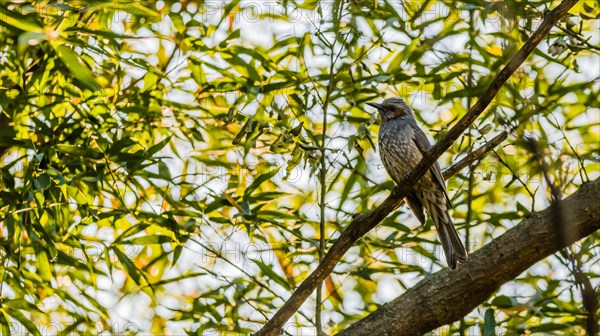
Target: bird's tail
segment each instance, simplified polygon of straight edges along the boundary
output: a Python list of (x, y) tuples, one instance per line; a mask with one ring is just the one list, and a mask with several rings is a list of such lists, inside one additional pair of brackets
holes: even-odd
[[(424, 207), (436, 226), (448, 265), (453, 270), (456, 266), (457, 262), (464, 263), (467, 259), (468, 255), (464, 246), (454, 226), (452, 219), (448, 213), (446, 204), (444, 199), (439, 197), (425, 197), (425, 201), (422, 202)], [(433, 192), (428, 196), (434, 196), (435, 192)]]

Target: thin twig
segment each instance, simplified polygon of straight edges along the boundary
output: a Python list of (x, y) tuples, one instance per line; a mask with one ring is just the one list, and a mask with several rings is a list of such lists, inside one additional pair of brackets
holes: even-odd
[(489, 141), (477, 149), (471, 152), (458, 162), (446, 169), (443, 173), (444, 178), (447, 179), (457, 173), (468, 165), (478, 160), (494, 148), (505, 140), (508, 136), (508, 131), (503, 131), (497, 135)]
[[(337, 39), (334, 39), (331, 45), (330, 63), (329, 72), (329, 79), (326, 90), (324, 101), (322, 101), (323, 115), (323, 126), (320, 148), (321, 152), (320, 165), (320, 200), (319, 245), (318, 250), (319, 262), (321, 263), (325, 254), (325, 226), (326, 198), (327, 188), (326, 181), (327, 171), (326, 150), (327, 130), (328, 122), (327, 117), (331, 96), (334, 86), (334, 80), (337, 75), (334, 71), (337, 58), (340, 56), (343, 49), (335, 56), (335, 48)], [(322, 307), (322, 282), (317, 287), (315, 317), (316, 322), (317, 336), (323, 336), (322, 319), (321, 313)], [(333, 23), (335, 31), (338, 28), (341, 17), (339, 15)], [(338, 14), (342, 12), (343, 1), (340, 1), (340, 7), (338, 10)]]
[[(573, 252), (566, 248), (563, 253), (567, 260), (567, 265), (571, 270), (575, 280), (575, 283), (581, 294), (583, 306), (586, 312), (586, 329), (587, 335), (598, 335), (599, 329), (598, 319), (596, 315), (597, 312), (600, 308), (600, 301), (589, 278), (582, 269), (581, 264), (581, 260)], [(572, 264), (569, 265), (569, 260)]]

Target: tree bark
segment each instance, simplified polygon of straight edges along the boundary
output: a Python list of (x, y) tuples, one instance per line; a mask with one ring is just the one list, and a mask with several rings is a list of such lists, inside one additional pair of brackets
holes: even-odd
[(564, 222), (571, 234), (566, 238), (556, 231), (554, 223), (555, 217), (551, 206), (540, 212), (532, 213), (519, 224), (470, 255), (467, 263), (459, 265), (457, 270), (444, 269), (423, 280), (396, 299), (385, 304), (376, 311), (337, 334), (346, 336), (369, 335), (421, 335), (434, 329), (460, 319), (489, 298), (503, 284), (513, 279), (537, 262), (582, 238), (591, 234), (600, 229), (600, 179), (585, 184), (574, 194), (560, 202), (563, 213)]

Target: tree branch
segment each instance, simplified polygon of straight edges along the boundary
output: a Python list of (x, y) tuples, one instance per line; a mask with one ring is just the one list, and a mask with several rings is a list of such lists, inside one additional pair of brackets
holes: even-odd
[(373, 335), (421, 335), (443, 325), (451, 323), (461, 318), (486, 300), (504, 283), (511, 280), (540, 260), (585, 237), (600, 229), (600, 178), (584, 185), (570, 197), (560, 201), (569, 231), (573, 233), (565, 240), (555, 228), (552, 205), (541, 212), (531, 214), (519, 224), (469, 256), (469, 262), (460, 266), (458, 270), (444, 269), (423, 280), (400, 296), (338, 334), (342, 336)]
[(505, 140), (508, 136), (508, 131), (503, 131), (497, 135), (489, 141), (474, 151), (471, 152), (458, 162), (453, 165), (447, 169), (443, 172), (443, 176), (446, 180), (451, 177), (470, 164), (475, 161), (479, 159), (494, 148)]
[(423, 155), (423, 159), (407, 176), (403, 182), (392, 190), (392, 192), (380, 206), (374, 210), (355, 217), (348, 227), (340, 236), (314, 271), (301, 283), (288, 300), (263, 327), (254, 336), (275, 335), (280, 334), (284, 324), (300, 307), (315, 289), (333, 270), (335, 266), (344, 254), (352, 247), (355, 242), (381, 222), (388, 214), (397, 208), (407, 193), (420, 179), (443, 152), (448, 149), (457, 138), (469, 127), (491, 102), (505, 82), (524, 61), (557, 22), (578, 0), (565, 0), (547, 15), (540, 26), (525, 43), (517, 53), (493, 80), (482, 96), (468, 112), (442, 139)]

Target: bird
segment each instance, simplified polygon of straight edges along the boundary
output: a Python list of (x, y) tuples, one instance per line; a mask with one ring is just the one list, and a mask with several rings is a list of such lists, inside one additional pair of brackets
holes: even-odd
[[(378, 140), (382, 162), (389, 176), (398, 185), (402, 182), (405, 176), (417, 165), (431, 145), (426, 136), (415, 120), (413, 111), (402, 98), (395, 97), (386, 99), (381, 103), (365, 103), (377, 109), (381, 118)], [(452, 269), (456, 268), (457, 264), (466, 262), (468, 255), (462, 242), (454, 226), (453, 221), (448, 211), (451, 207), (451, 203), (446, 191), (445, 182), (438, 163), (436, 161), (429, 170), (404, 198), (406, 202), (421, 224), (425, 223), (425, 211), (434, 223), (442, 245), (448, 266)]]

